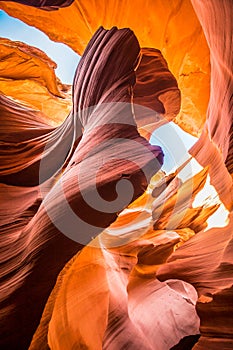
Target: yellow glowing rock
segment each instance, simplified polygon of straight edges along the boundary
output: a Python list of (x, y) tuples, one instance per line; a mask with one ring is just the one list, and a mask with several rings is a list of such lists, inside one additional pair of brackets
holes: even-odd
[(0, 91), (4, 94), (28, 106), (41, 111), (46, 116), (47, 116), (51, 124), (56, 125), (62, 122), (71, 109), (71, 102), (70, 87), (61, 83), (56, 77), (54, 70), (56, 67), (56, 63), (51, 60), (44, 52), (36, 48), (20, 42), (15, 42), (4, 38), (0, 38)]
[[(47, 348), (47, 340), (49, 344), (49, 349), (72, 349), (74, 345), (78, 348), (86, 348), (94, 350), (98, 350), (102, 349), (102, 341), (108, 320), (108, 313), (109, 293), (106, 275), (106, 264), (101, 250), (99, 249), (87, 246), (75, 257), (68, 263), (59, 276), (56, 286), (52, 293), (46, 306), (42, 318), (41, 323), (31, 343), (30, 350), (43, 349)], [(66, 294), (63, 294), (61, 288), (67, 282), (69, 286)], [(57, 314), (52, 311), (59, 309), (59, 326), (58, 321)], [(78, 293), (72, 291), (78, 286)], [(69, 336), (66, 335), (69, 328)], [(50, 323), (48, 328), (48, 321)]]
[(176, 78), (182, 95), (182, 108), (175, 120), (183, 129), (196, 136), (200, 134), (206, 118), (206, 111), (209, 98), (209, 50), (200, 24), (189, 0), (183, 0), (175, 3), (168, 0), (150, 0), (146, 2), (142, 0), (128, 1), (86, 1), (76, 1), (69, 7), (50, 12), (10, 2), (1, 2), (0, 7), (9, 14), (22, 20), (28, 24), (36, 27), (46, 33), (52, 40), (63, 42), (81, 54), (95, 31), (101, 25), (108, 29), (115, 25), (119, 27), (130, 27), (135, 33), (142, 47), (150, 47), (159, 49), (167, 61), (169, 68)]

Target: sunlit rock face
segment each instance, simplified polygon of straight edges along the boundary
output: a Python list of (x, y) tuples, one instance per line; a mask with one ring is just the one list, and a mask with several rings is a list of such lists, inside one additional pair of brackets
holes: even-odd
[(19, 42), (14, 42), (8, 39), (0, 38), (0, 90), (3, 94), (12, 98), (32, 108), (37, 109), (43, 113), (44, 117), (48, 124), (56, 125), (61, 123), (68, 114), (71, 108), (71, 98), (70, 87), (61, 83), (55, 75), (54, 69), (56, 68), (56, 63), (51, 60), (45, 53), (38, 49)]
[[(0, 2), (0, 8), (47, 33), (53, 40), (62, 41), (83, 55), (77, 68), (72, 89), (72, 100), (68, 88), (57, 79), (54, 73), (55, 64), (42, 52), (25, 44), (4, 39), (0, 39), (0, 108), (2, 121), (0, 127), (2, 143), (0, 176), (1, 206), (1, 292), (0, 349), (94, 349), (146, 349), (150, 350), (189, 349), (232, 349), (233, 342), (232, 313), (233, 282), (232, 211), (233, 198), (232, 179), (232, 45), (233, 7), (231, 0), (201, 1), (197, 0), (169, 1), (104, 2), (52, 1), (32, 1)], [(172, 120), (199, 139), (189, 152), (204, 168), (183, 182), (179, 173), (189, 164), (188, 160), (168, 176), (159, 170), (163, 162), (163, 153), (160, 147), (151, 145), (148, 141), (154, 129)], [(194, 199), (204, 187), (208, 176), (220, 199), (218, 204), (209, 202), (194, 208)], [(229, 214), (225, 227), (208, 229), (207, 221), (223, 202)]]
[[(150, 145), (147, 140), (140, 136), (131, 109), (131, 91), (129, 87), (134, 85), (136, 79), (134, 69), (138, 61), (140, 49), (137, 39), (130, 29), (119, 30), (115, 28), (109, 31), (100, 28), (93, 37), (83, 55), (75, 75), (73, 90), (73, 110), (58, 128), (52, 128), (44, 123), (42, 114), (22, 106), (2, 95), (2, 111), (3, 123), (1, 127), (3, 142), (2, 152), (2, 194), (8, 193), (9, 204), (13, 204), (8, 213), (7, 220), (2, 228), (5, 232), (5, 239), (2, 244), (3, 251), (2, 284), (1, 300), (3, 311), (1, 322), (1, 328), (5, 334), (1, 339), (1, 346), (8, 348), (27, 347), (38, 323), (45, 303), (54, 284), (58, 273), (64, 265), (80, 248), (113, 222), (124, 207), (144, 192), (153, 174), (159, 170), (163, 161), (163, 154), (160, 147)], [(107, 204), (116, 201), (115, 206), (105, 210), (99, 197)], [(116, 189), (117, 182), (122, 182), (124, 188)], [(117, 193), (120, 189), (122, 199), (117, 202)], [(131, 55), (125, 59), (126, 53), (130, 47)], [(26, 203), (21, 200), (24, 195), (28, 197)], [(64, 171), (59, 181), (59, 170)], [(132, 183), (130, 189), (124, 181)], [(38, 283), (43, 287), (38, 290)], [(132, 193), (126, 194), (129, 189)]]
[[(232, 210), (232, 190), (228, 191), (233, 186), (229, 175), (233, 173), (232, 164), (232, 111), (233, 107), (232, 96), (233, 87), (232, 66), (233, 61), (232, 46), (232, 37), (230, 33), (232, 32), (232, 1), (227, 1), (223, 2), (218, 1), (212, 5), (209, 1), (204, 5), (197, 1), (193, 1), (194, 7), (198, 14), (210, 48), (211, 68), (211, 91), (209, 104), (207, 114), (208, 118), (199, 142), (192, 148), (190, 153), (203, 165), (210, 164), (210, 170), (212, 181), (216, 187), (220, 195), (222, 200), (229, 210)], [(216, 25), (214, 18), (219, 18)], [(222, 164), (224, 160), (226, 167)], [(227, 17), (227, 23), (224, 22)]]
[(121, 28), (128, 27), (133, 30), (139, 41), (140, 47), (159, 49), (169, 64), (169, 68), (176, 79), (182, 94), (182, 107), (175, 120), (183, 129), (198, 137), (204, 125), (209, 97), (209, 80), (210, 76), (209, 55), (209, 49), (200, 23), (190, 1), (186, 0), (177, 1), (163, 0), (155, 0), (117, 1), (113, 0), (92, 2), (83, 0), (84, 1), (74, 1), (71, 6), (63, 8), (58, 11), (44, 11), (31, 7), (4, 1), (0, 3), (0, 8), (13, 16), (21, 19), (30, 25), (35, 26), (44, 32), (53, 40), (65, 43), (81, 55), (91, 37), (101, 25), (108, 29), (115, 25)]
[[(160, 216), (161, 229), (154, 228), (156, 221), (154, 217), (158, 208), (159, 196), (151, 191), (148, 191), (124, 210), (116, 221), (106, 229), (93, 241), (68, 263), (59, 276), (58, 280), (45, 308), (40, 324), (34, 336), (30, 349), (46, 348), (47, 340), (50, 348), (55, 349), (86, 347), (92, 349), (122, 349), (126, 348), (169, 349), (185, 337), (199, 334), (199, 320), (195, 311), (197, 295), (192, 286), (172, 278), (165, 283), (161, 283), (156, 277), (157, 270), (166, 260), (176, 246), (181, 244), (194, 235), (199, 226), (198, 219), (196, 228), (191, 214), (186, 219), (186, 228), (182, 230), (182, 220), (179, 225), (175, 224), (170, 230), (166, 229), (167, 211), (162, 212)], [(166, 196), (165, 206), (172, 206), (175, 196), (181, 197), (187, 194), (187, 186), (189, 182), (182, 184), (174, 174), (168, 187), (171, 193)], [(206, 169), (195, 176), (195, 191), (204, 185), (207, 175)], [(152, 188), (154, 181), (159, 182), (160, 173), (151, 182)], [(189, 214), (197, 213), (190, 205)], [(191, 205), (195, 192), (188, 198)], [(187, 229), (191, 222), (194, 230)], [(178, 216), (181, 208), (177, 208)], [(207, 216), (211, 214), (211, 207)]]
[(232, 150), (232, 99), (233, 83), (232, 66), (233, 60), (232, 47), (233, 7), (231, 1), (202, 2), (193, 0), (194, 8), (198, 14), (210, 48), (211, 68), (211, 93), (205, 127), (200, 139), (191, 150), (191, 154), (195, 156), (202, 165), (210, 165), (211, 181), (215, 186), (223, 202), (231, 212), (228, 225), (223, 228), (214, 228), (205, 232), (201, 232), (191, 240), (178, 251), (171, 255), (167, 262), (158, 272), (158, 278), (162, 280), (172, 277), (181, 279), (194, 285), (199, 295), (197, 310), (201, 320), (201, 338), (193, 349), (232, 349), (233, 341), (232, 314), (232, 299), (233, 295), (232, 284), (232, 265), (233, 261), (232, 232), (232, 206), (233, 202), (232, 191)]

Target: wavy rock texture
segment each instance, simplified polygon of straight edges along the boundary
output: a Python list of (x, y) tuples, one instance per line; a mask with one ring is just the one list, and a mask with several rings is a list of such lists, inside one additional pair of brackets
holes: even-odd
[(149, 139), (153, 131), (160, 126), (174, 119), (180, 111), (181, 103), (180, 91), (175, 78), (171, 73), (165, 60), (161, 52), (156, 49), (143, 48), (141, 51), (141, 55), (139, 64), (136, 70), (136, 83), (133, 90), (133, 98), (135, 119), (140, 132), (148, 139)]
[[(199, 334), (199, 320), (195, 311), (195, 307), (197, 296), (191, 285), (173, 279), (161, 284), (156, 278), (156, 272), (178, 244), (182, 244), (196, 233), (189, 229), (177, 229), (180, 225), (175, 224), (173, 228), (166, 230), (166, 212), (161, 213), (162, 229), (152, 227), (157, 225), (153, 218), (154, 208), (160, 197), (154, 198), (153, 192), (147, 191), (145, 207), (145, 194), (138, 199), (119, 215), (118, 219), (108, 228), (89, 246), (85, 247), (62, 271), (46, 306), (39, 326), (29, 349), (48, 349), (47, 340), (51, 349), (76, 348), (101, 349), (123, 349), (127, 347), (134, 349), (169, 349), (186, 336)], [(207, 169), (197, 174), (195, 180), (196, 188), (200, 190), (207, 177)], [(180, 198), (189, 184), (189, 180), (174, 191)], [(165, 205), (173, 204), (173, 196), (168, 196)], [(185, 227), (189, 227), (190, 223), (194, 224), (192, 215), (190, 215)], [(191, 206), (193, 199), (191, 194), (190, 200), (190, 211), (195, 211)], [(206, 218), (213, 212), (210, 207)], [(169, 186), (177, 180), (175, 175)], [(153, 179), (150, 187), (154, 188)]]
[[(172, 289), (166, 284), (161, 283), (155, 279), (153, 272), (147, 271), (148, 265), (141, 256), (141, 266), (134, 267), (140, 253), (144, 258), (146, 248), (153, 246), (152, 241), (142, 241), (111, 252), (89, 247), (84, 249), (70, 267), (66, 271), (57, 294), (55, 303), (51, 298), (44, 314), (50, 319), (48, 336), (50, 348), (57, 349), (81, 347), (92, 349), (123, 349), (127, 347), (138, 349), (158, 349), (167, 348), (175, 344), (184, 336), (191, 333), (198, 333), (199, 320), (194, 311), (196, 295), (194, 290), (182, 282), (174, 281), (177, 290)], [(35, 335), (30, 349), (46, 348), (46, 340), (43, 344), (41, 335), (45, 329), (41, 326)], [(163, 235), (157, 240), (157, 244), (172, 245), (177, 240), (177, 236), (168, 233)], [(59, 322), (58, 315), (67, 314), (69, 323), (63, 317), (63, 322)], [(178, 332), (173, 332), (175, 322), (180, 325)], [(186, 325), (180, 326), (184, 317), (188, 319)], [(154, 257), (159, 249), (154, 243)], [(167, 315), (178, 315), (175, 320)], [(156, 328), (151, 329), (151, 323), (156, 324)], [(50, 309), (54, 302), (52, 316)], [(162, 261), (162, 255), (156, 262)], [(171, 337), (167, 337), (170, 331)], [(64, 290), (69, 286), (67, 292)]]
[[(75, 129), (74, 124), (74, 118), (72, 112), (59, 127), (55, 128), (47, 124), (46, 117), (40, 112), (21, 105), (3, 95), (0, 95), (1, 103), (0, 108), (2, 117), (2, 121), (0, 129), (2, 142), (1, 157), (1, 182), (7, 185), (20, 186), (35, 186), (48, 179), (62, 166), (71, 147), (73, 141)], [(45, 166), (40, 167), (41, 158)], [(55, 156), (59, 151), (59, 158)]]
[[(232, 214), (229, 223), (225, 228), (215, 228), (205, 232), (201, 232), (187, 242), (169, 258), (167, 263), (158, 270), (157, 277), (162, 280), (171, 278), (178, 278), (190, 283), (194, 286), (198, 292), (199, 298), (197, 305), (197, 311), (201, 321), (201, 337), (194, 349), (204, 349), (208, 347), (215, 349), (223, 348), (224, 349), (230, 349), (233, 343), (232, 336), (232, 304), (230, 301), (232, 298)], [(205, 264), (203, 264), (203, 255), (205, 258)]]
[[(232, 177), (232, 6), (231, 0), (201, 1), (174, 1), (133, 2), (61, 2), (57, 1), (27, 2), (31, 7), (1, 1), (0, 7), (8, 12), (41, 29), (56, 40), (65, 42), (78, 52), (82, 52), (91, 36), (100, 25), (132, 28), (140, 40), (128, 29), (97, 30), (88, 45), (77, 68), (73, 86), (73, 108), (67, 118), (57, 127), (52, 126), (52, 114), (45, 112), (29, 98), (14, 92), (15, 77), (29, 82), (36, 94), (36, 84), (54, 96), (54, 108), (61, 99), (65, 88), (54, 78), (54, 64), (39, 50), (5, 40), (0, 41), (4, 58), (9, 53), (10, 70), (6, 62), (2, 62), (1, 79), (1, 113), (3, 121), (0, 128), (3, 142), (1, 157), (1, 194), (5, 201), (1, 205), (5, 212), (1, 217), (2, 236), (1, 241), (1, 349), (27, 349), (31, 341), (30, 349), (159, 349), (231, 349), (233, 345), (232, 318), (232, 231), (232, 208), (233, 200)], [(186, 130), (201, 137), (189, 152), (205, 169), (183, 183), (178, 175), (186, 163), (173, 174), (166, 175), (158, 171), (163, 161), (162, 150), (146, 142), (154, 128), (173, 119)], [(208, 175), (220, 198), (219, 204), (193, 207), (194, 199), (204, 186)], [(230, 213), (226, 227), (207, 229), (207, 220), (218, 208), (222, 202)], [(35, 66), (45, 67), (41, 76), (35, 74)], [(58, 11), (44, 11), (33, 6), (48, 10), (69, 6)], [(15, 61), (24, 63), (23, 71)], [(14, 99), (31, 104), (24, 106)]]
[(40, 1), (34, 0), (12, 0), (12, 2), (14, 2), (27, 5), (30, 6), (39, 8), (45, 10), (56, 10), (60, 8), (70, 6), (74, 0), (60, 0), (56, 1), (52, 0), (38, 0)]
[[(202, 4), (198, 1), (193, 1), (194, 7), (199, 15), (207, 40), (210, 49), (211, 65), (211, 91), (208, 109), (208, 119), (205, 125), (205, 129), (200, 139), (191, 151), (191, 154), (195, 156), (200, 163), (205, 166), (207, 162), (213, 165), (213, 177), (217, 178), (220, 172), (224, 178), (223, 184), (227, 183), (230, 188), (230, 181), (227, 177), (226, 171), (220, 163), (219, 158), (222, 157), (225, 162), (228, 172), (232, 175), (232, 113), (233, 107), (232, 96), (233, 86), (232, 67), (233, 63), (232, 44), (232, 29), (233, 25), (232, 2), (230, 1), (221, 2), (217, 1), (212, 4), (209, 0), (206, 4)], [(230, 208), (230, 201), (223, 187), (224, 194), (222, 200), (225, 200)], [(209, 146), (208, 159), (205, 160), (204, 150), (200, 150)], [(221, 195), (221, 190), (219, 185), (216, 186)], [(215, 20), (218, 17), (217, 25)], [(226, 21), (225, 25), (221, 24)], [(211, 35), (214, 31), (215, 35)]]
[(211, 66), (211, 92), (208, 110), (208, 118), (200, 140), (194, 145), (190, 152), (203, 165), (209, 164), (211, 181), (216, 188), (222, 201), (231, 212), (229, 216), (229, 224), (223, 228), (214, 228), (205, 232), (200, 232), (170, 257), (165, 265), (159, 269), (157, 277), (162, 280), (169, 278), (179, 278), (192, 284), (198, 292), (199, 298), (197, 305), (197, 311), (201, 320), (201, 338), (193, 348), (199, 350), (208, 348), (215, 349), (231, 349), (233, 345), (232, 318), (232, 287), (233, 283), (232, 274), (233, 269), (232, 248), (232, 206), (233, 202), (232, 185), (232, 138), (232, 90), (233, 86), (232, 69), (233, 58), (232, 49), (233, 7), (231, 1), (217, 2), (208, 1), (204, 2), (192, 0), (194, 7), (199, 17), (210, 48)]
[(52, 61), (49, 57), (40, 50), (20, 42), (14, 42), (8, 39), (0, 38), (0, 90), (3, 94), (18, 100), (18, 101), (42, 112), (47, 119), (47, 123), (52, 123), (54, 126), (60, 124), (68, 114), (72, 106), (69, 86), (63, 84), (56, 78), (54, 70), (56, 67), (56, 63)]
[(52, 40), (62, 42), (68, 45), (75, 51), (81, 54), (93, 34), (101, 25), (108, 29), (115, 25), (121, 28), (128, 27), (132, 29), (137, 37), (141, 47), (155, 48), (161, 51), (177, 81), (182, 94), (182, 106), (180, 112), (175, 120), (182, 128), (195, 136), (199, 136), (206, 120), (206, 111), (209, 98), (209, 80), (210, 76), (209, 51), (203, 31), (191, 4), (190, 0), (173, 1), (155, 0), (117, 1), (113, 0), (107, 1), (85, 1), (75, 0), (72, 5), (55, 12), (42, 11), (38, 9), (5, 1), (0, 1), (0, 8), (13, 16), (21, 19), (28, 24), (36, 27), (46, 33)]
[[(8, 216), (15, 214), (15, 221), (7, 221), (3, 227), (5, 237), (2, 243), (3, 250), (1, 275), (2, 279), (1, 294), (2, 315), (1, 326), (4, 335), (1, 339), (1, 348), (24, 348), (29, 345), (30, 339), (40, 318), (45, 303), (54, 284), (58, 273), (67, 261), (87, 242), (116, 219), (117, 215), (128, 203), (143, 193), (151, 176), (160, 168), (163, 160), (163, 154), (160, 147), (152, 146), (138, 134), (131, 110), (129, 87), (135, 80), (134, 69), (140, 49), (137, 40), (132, 31), (113, 28), (110, 32), (100, 28), (90, 42), (80, 62), (74, 81), (73, 111), (60, 127), (52, 128), (43, 123), (40, 113), (21, 106), (12, 100), (2, 96), (3, 126), (2, 124), (3, 143), (1, 180), (3, 193), (10, 192), (10, 200), (14, 199), (14, 206)], [(133, 188), (132, 195), (124, 197), (109, 211), (105, 212), (96, 199), (98, 192), (107, 203), (117, 197), (115, 186), (118, 181), (125, 178), (131, 181)], [(19, 201), (24, 194), (29, 199), (22, 206)], [(58, 181), (58, 171), (65, 165), (65, 170)], [(131, 55), (125, 60), (125, 53), (131, 47)], [(95, 203), (96, 207), (88, 204), (88, 200)], [(45, 188), (39, 187), (40, 183), (45, 183)], [(119, 56), (119, 46), (122, 54)], [(38, 289), (38, 284), (44, 287)]]

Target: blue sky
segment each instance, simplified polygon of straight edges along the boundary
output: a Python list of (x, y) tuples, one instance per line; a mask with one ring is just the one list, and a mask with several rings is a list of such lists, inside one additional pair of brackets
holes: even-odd
[(23, 22), (7, 15), (4, 11), (0, 10), (0, 36), (11, 39), (11, 40), (20, 41), (24, 42), (32, 46), (35, 46), (39, 48), (43, 51), (52, 59), (57, 63), (56, 75), (61, 79), (63, 83), (72, 84), (74, 73), (77, 65), (80, 58), (72, 49), (65, 45), (60, 43), (56, 43), (52, 41), (42, 32), (33, 27), (29, 26)]
[[(27, 25), (23, 22), (7, 15), (4, 11), (0, 10), (0, 36), (17, 41), (21, 41), (33, 46), (40, 48), (42, 50), (51, 58), (56, 62), (58, 66), (56, 70), (56, 74), (62, 81), (64, 83), (72, 84), (74, 73), (80, 57), (71, 49), (67, 46), (61, 43), (56, 43), (50, 40), (45, 34), (33, 27)], [(170, 123), (161, 127), (154, 132), (151, 139), (151, 143), (162, 146), (165, 155), (163, 169), (167, 172), (169, 172), (178, 166), (187, 156), (187, 150), (193, 145), (197, 138), (195, 138), (185, 132), (174, 123)]]
[(164, 125), (154, 131), (151, 138), (150, 142), (153, 144), (157, 144), (161, 146), (165, 155), (164, 160), (163, 168), (167, 172), (174, 170), (184, 162), (189, 156), (187, 152), (198, 139), (194, 137), (182, 130), (179, 126), (172, 122)]

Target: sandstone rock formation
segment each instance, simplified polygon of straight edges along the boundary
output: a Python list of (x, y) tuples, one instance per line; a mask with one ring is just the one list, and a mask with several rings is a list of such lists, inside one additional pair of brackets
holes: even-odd
[[(233, 193), (232, 182), (232, 103), (233, 77), (232, 46), (233, 8), (231, 0), (202, 1), (196, 0), (135, 2), (26, 1), (0, 1), (0, 8), (47, 33), (52, 39), (66, 43), (82, 55), (74, 78), (71, 101), (68, 87), (63, 85), (54, 74), (55, 64), (42, 52), (25, 44), (4, 39), (0, 39), (0, 108), (2, 121), (0, 127), (2, 144), (0, 176), (1, 208), (1, 259), (0, 274), (1, 332), (0, 349), (94, 349), (154, 349), (158, 350), (179, 349), (233, 349), (232, 308), (233, 285), (232, 224)], [(148, 141), (154, 129), (172, 120), (199, 139), (189, 152), (202, 166), (202, 170), (183, 182), (179, 173), (188, 165), (188, 160), (168, 176), (159, 170), (163, 161), (163, 153), (160, 147), (151, 145)], [(204, 188), (208, 176), (219, 197), (219, 204), (211, 203), (194, 207), (195, 196)], [(229, 213), (225, 227), (208, 229), (207, 220), (222, 204)]]
[(176, 79), (182, 94), (182, 107), (175, 121), (183, 128), (195, 136), (199, 136), (206, 120), (206, 111), (209, 99), (209, 80), (210, 76), (209, 49), (200, 23), (190, 1), (182, 0), (172, 2), (168, 0), (155, 0), (117, 1), (113, 0), (107, 1), (74, 1), (71, 6), (55, 11), (43, 11), (39, 9), (6, 1), (0, 1), (0, 8), (12, 16), (19, 18), (28, 24), (36, 27), (46, 33), (52, 40), (65, 43), (81, 55), (91, 37), (100, 26), (109, 29), (114, 26), (121, 28), (128, 27), (132, 29), (137, 37), (141, 47), (159, 49), (168, 63), (169, 68)]
[[(97, 234), (110, 225), (117, 217), (116, 213), (120, 211), (130, 202), (143, 193), (151, 177), (162, 166), (163, 154), (160, 147), (150, 145), (146, 140), (139, 135), (131, 110), (131, 97), (128, 87), (135, 82), (134, 69), (140, 49), (137, 40), (132, 31), (113, 29), (109, 31), (100, 28), (90, 42), (81, 60), (74, 79), (73, 98), (73, 110), (61, 126), (52, 128), (42, 122), (40, 113), (19, 105), (6, 97), (2, 96), (2, 117), (4, 122), (2, 126), (3, 144), (1, 181), (3, 194), (10, 191), (14, 201), (14, 220), (8, 213), (8, 220), (3, 227), (5, 238), (2, 244), (3, 253), (2, 260), (2, 300), (3, 316), (0, 325), (5, 334), (1, 339), (2, 347), (14, 348), (27, 346), (40, 317), (44, 304), (55, 282), (58, 273), (64, 265), (80, 248), (82, 244), (87, 244), (93, 235)], [(124, 191), (129, 189), (124, 187), (124, 178), (133, 185), (132, 194), (124, 196), (109, 212), (104, 210), (97, 195), (101, 195), (105, 203), (117, 199), (116, 185), (119, 180), (123, 180)], [(23, 193), (28, 196), (28, 202), (21, 207)], [(58, 171), (65, 165), (64, 172), (58, 181)], [(131, 54), (126, 60), (124, 52), (131, 48)], [(38, 283), (44, 287), (38, 291)], [(45, 190), (40, 187), (45, 181)], [(122, 57), (118, 55), (121, 46)], [(97, 207), (92, 207), (93, 200)]]
[(62, 84), (56, 77), (54, 71), (56, 67), (56, 63), (52, 61), (49, 57), (40, 50), (20, 42), (14, 42), (8, 39), (0, 38), (0, 91), (5, 95), (13, 98), (18, 101), (42, 112), (48, 123), (54, 125), (54, 126), (60, 124), (69, 113), (71, 106), (71, 97), (69, 92), (70, 87)]

